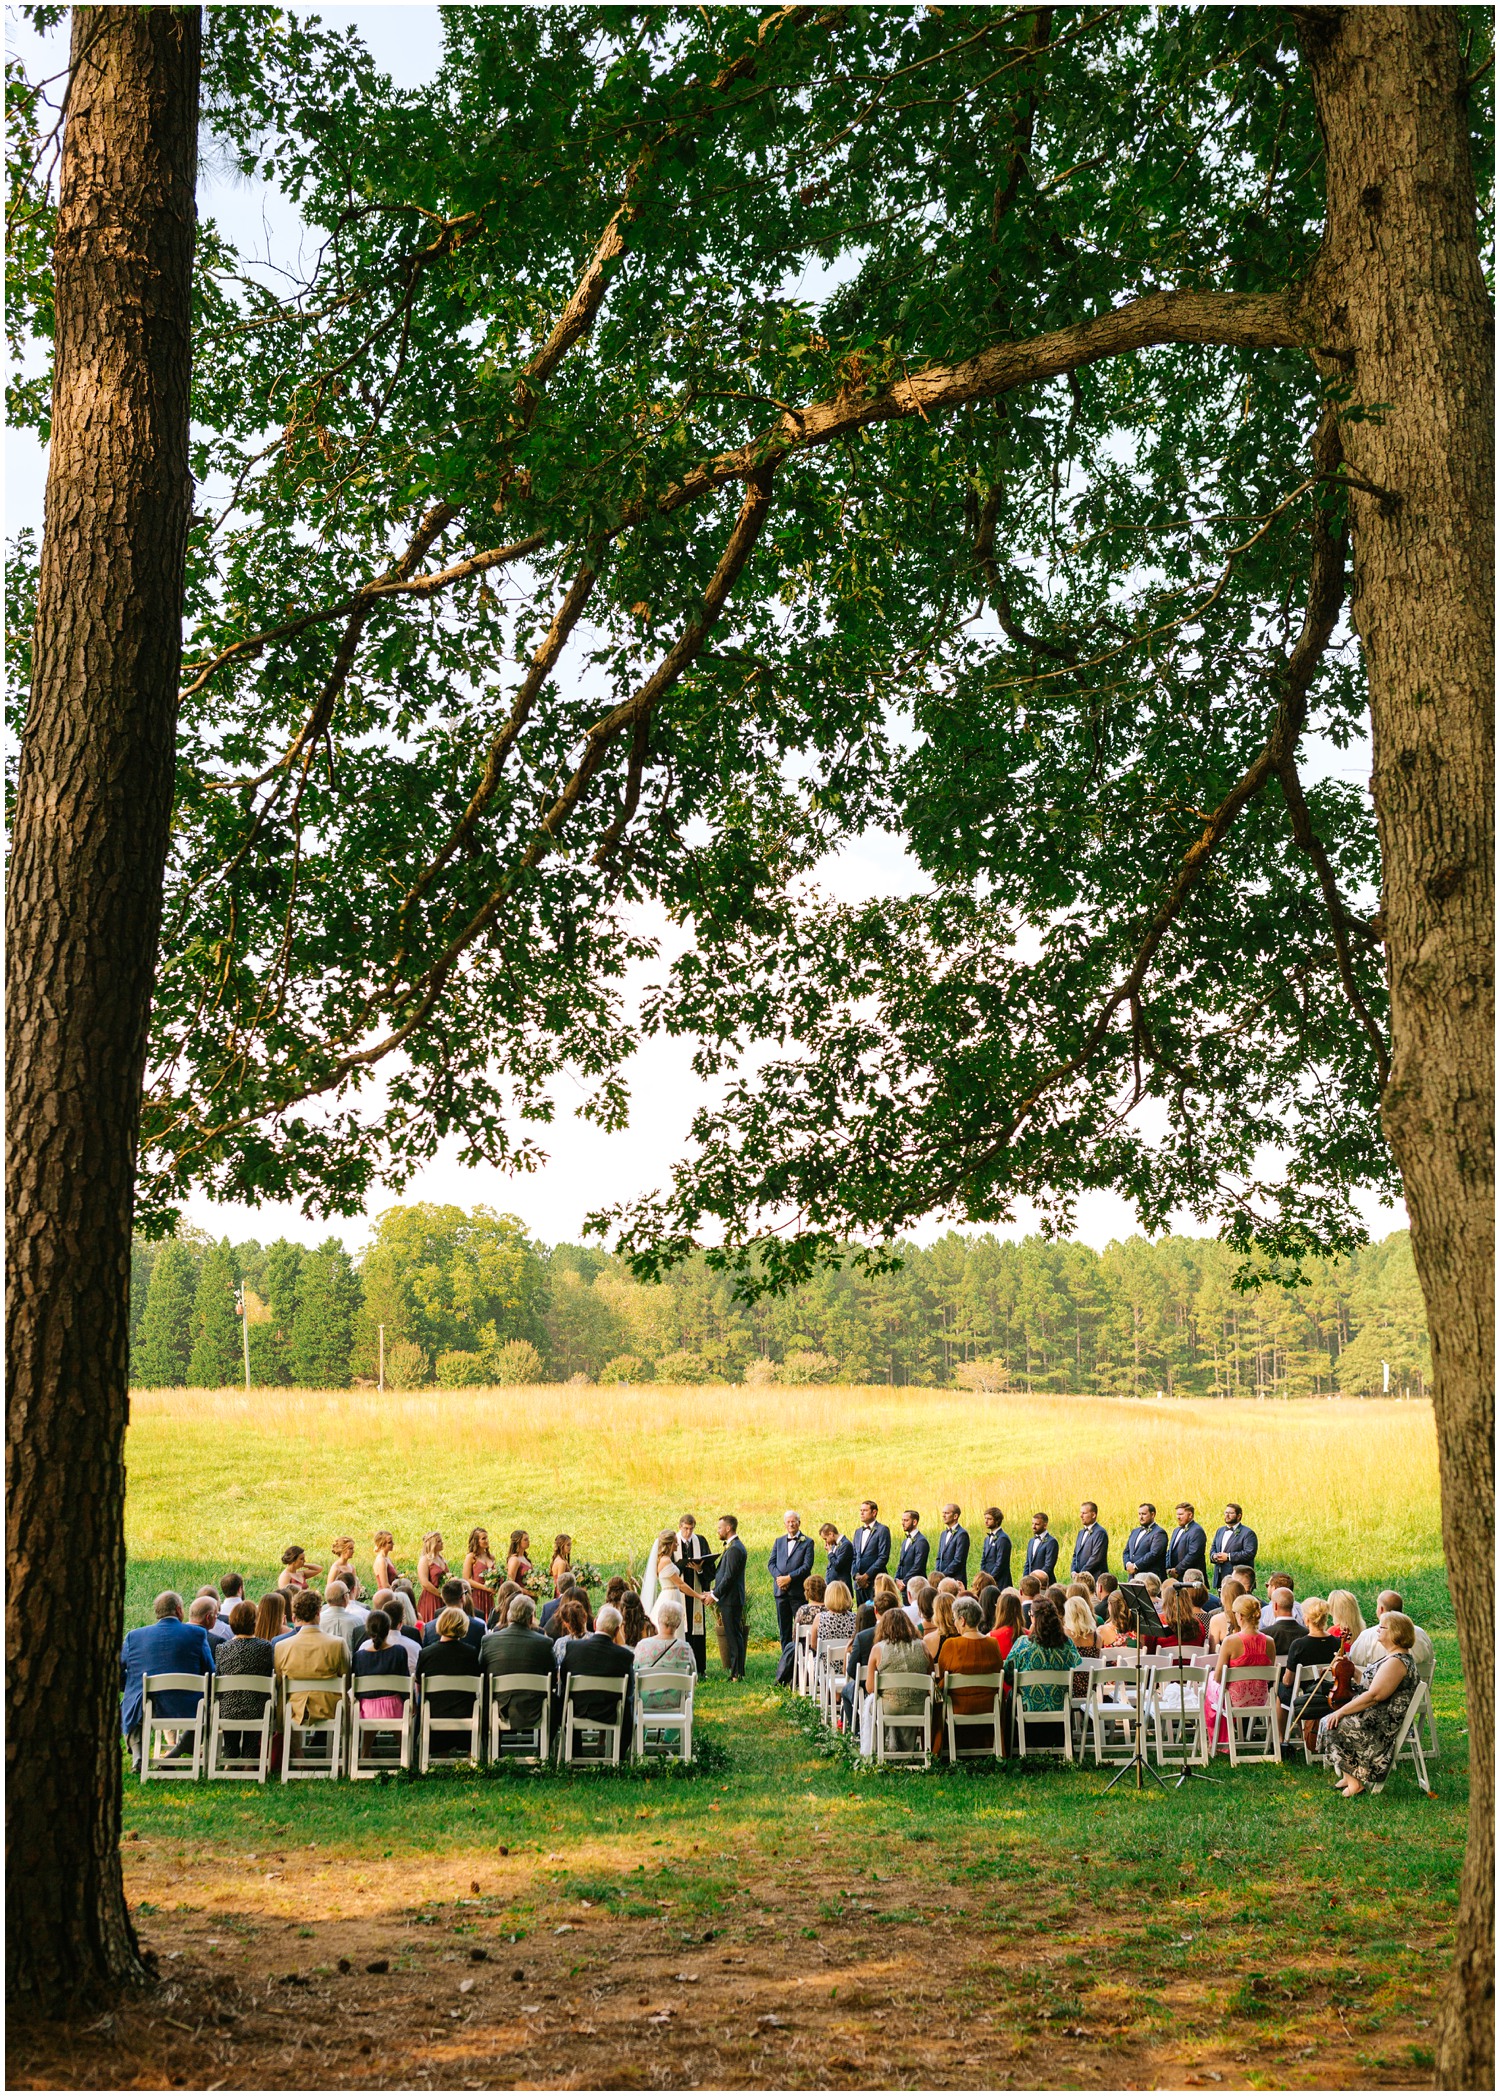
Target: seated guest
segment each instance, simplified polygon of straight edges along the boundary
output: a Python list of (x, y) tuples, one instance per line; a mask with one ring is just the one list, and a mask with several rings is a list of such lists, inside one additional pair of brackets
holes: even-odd
[(1081, 1657), (1098, 1655), (1101, 1649), (1098, 1630), (1090, 1603), (1085, 1596), (1071, 1596), (1066, 1603), (1063, 1616), (1063, 1628)]
[[(221, 1681), (235, 1675), (269, 1677), (274, 1674), (274, 1649), (269, 1640), (256, 1635), (257, 1609), (241, 1598), (230, 1608), (230, 1637), (215, 1653), (216, 1669)], [(263, 1691), (219, 1689), (218, 1708), (224, 1720), (261, 1720), (268, 1699)], [(225, 1751), (232, 1756), (243, 1756), (256, 1752), (257, 1736), (226, 1730), (222, 1734)]]
[(1284, 1590), (1290, 1596), (1289, 1611), (1300, 1629), (1305, 1627), (1303, 1608), (1295, 1601), (1293, 1580), (1285, 1573), (1271, 1574), (1266, 1583), (1266, 1598), (1259, 1627), (1264, 1632), (1271, 1633), (1277, 1614), (1275, 1597), (1278, 1591)]
[(487, 1629), (500, 1629), (506, 1626), (510, 1603), (517, 1595), (526, 1591), (515, 1582), (507, 1580), (502, 1582), (495, 1593), (494, 1604), (487, 1622)]
[(925, 1628), (922, 1641), (929, 1660), (934, 1663), (944, 1641), (959, 1634), (954, 1610), (955, 1595), (945, 1590), (941, 1581), (933, 1598), (933, 1608), (930, 1628)]
[(840, 1581), (834, 1581), (825, 1588), (824, 1604), (813, 1620), (808, 1639), (810, 1649), (816, 1651), (820, 1640), (827, 1642), (841, 1642), (854, 1636), (854, 1600), (850, 1589)]
[[(929, 1583), (923, 1574), (913, 1574), (906, 1583), (906, 1591), (905, 1612), (920, 1634), (922, 1620), (920, 1605), (920, 1596)], [(877, 1620), (880, 1612), (877, 1608), (876, 1613)]]
[(347, 1590), (341, 1581), (330, 1581), (325, 1590), (324, 1603), (318, 1626), (326, 1635), (343, 1637), (353, 1655), (365, 1634), (366, 1613), (349, 1608)]
[(1226, 1702), (1236, 1707), (1260, 1707), (1268, 1701), (1268, 1684), (1262, 1681), (1237, 1682), (1232, 1678), (1237, 1669), (1266, 1667), (1274, 1662), (1275, 1651), (1270, 1639), (1258, 1630), (1260, 1603), (1252, 1593), (1240, 1593), (1232, 1604), (1236, 1628), (1227, 1634), (1218, 1647), (1214, 1673), (1205, 1686), (1204, 1709), (1210, 1754), (1227, 1740), (1228, 1722), (1223, 1710)]
[(1093, 1605), (1096, 1622), (1101, 1624), (1108, 1614), (1108, 1597), (1118, 1589), (1119, 1582), (1116, 1576), (1106, 1572), (1098, 1576), (1094, 1590)]
[[(215, 1645), (201, 1625), (184, 1622), (181, 1596), (168, 1590), (155, 1597), (153, 1624), (127, 1632), (121, 1648), (122, 1729), (137, 1770), (141, 1762), (144, 1690), (143, 1685), (146, 1674), (178, 1673), (208, 1676), (215, 1671)], [(154, 1716), (192, 1718), (203, 1700), (199, 1691), (168, 1691), (153, 1699)]]
[(1361, 1690), (1341, 1709), (1332, 1711), (1320, 1724), (1319, 1737), (1339, 1776), (1341, 1794), (1350, 1798), (1385, 1780), (1393, 1764), (1397, 1740), (1419, 1680), (1412, 1650), (1415, 1626), (1405, 1613), (1390, 1611), (1379, 1619), (1378, 1631), (1382, 1655), (1362, 1669)]
[(237, 1603), (244, 1598), (244, 1580), (239, 1574), (229, 1573), (222, 1577), (218, 1587), (221, 1597), (218, 1614), (220, 1622), (227, 1624), (230, 1612)]
[[(486, 1630), (483, 1618), (469, 1615), (465, 1606), (465, 1590), (463, 1580), (456, 1578), (447, 1578), (442, 1582), (440, 1590), (444, 1611), (455, 1609), (465, 1617), (464, 1641), (476, 1657)], [(435, 1619), (425, 1627), (423, 1638), (424, 1647), (437, 1643), (439, 1636)]]
[[(1393, 1590), (1383, 1590), (1377, 1599), (1377, 1625), (1364, 1631), (1354, 1638), (1349, 1648), (1349, 1657), (1354, 1666), (1361, 1670), (1375, 1660), (1384, 1656), (1379, 1633), (1379, 1620), (1389, 1613), (1405, 1613), (1401, 1595)], [(1420, 1679), (1431, 1682), (1435, 1665), (1435, 1652), (1431, 1638), (1425, 1630), (1413, 1622), (1414, 1641), (1410, 1649)]]
[(1181, 1584), (1188, 1594), (1195, 1612), (1203, 1622), (1206, 1630), (1209, 1616), (1214, 1612), (1212, 1605), (1214, 1597), (1203, 1575), (1196, 1567), (1190, 1567), (1181, 1578)]
[(1367, 1629), (1357, 1598), (1350, 1590), (1335, 1589), (1330, 1591), (1328, 1602), (1331, 1627), (1337, 1632), (1346, 1651), (1350, 1650), (1353, 1644)]
[(594, 1724), (622, 1723), (622, 1759), (634, 1724), (630, 1693), (636, 1655), (620, 1642), (621, 1623), (620, 1612), (606, 1603), (599, 1611), (594, 1632), (569, 1636), (560, 1658), (557, 1688), (557, 1709), (560, 1722), (570, 1676), (621, 1678), (627, 1683), (623, 1709), (605, 1691), (584, 1691), (573, 1698), (575, 1719)]
[(215, 1646), (228, 1641), (231, 1633), (227, 1625), (220, 1626), (217, 1594), (212, 1588), (198, 1593), (188, 1610), (188, 1621), (203, 1628)]
[(1053, 1606), (1060, 1620), (1066, 1605), (1067, 1593), (1065, 1588), (1054, 1581), (1045, 1588), (1043, 1595)]
[(324, 1597), (310, 1587), (296, 1594), (291, 1605), (295, 1635), (274, 1644), (274, 1664), (277, 1675), (287, 1679), (328, 1679), (341, 1685), (333, 1692), (297, 1691), (289, 1696), (292, 1725), (324, 1723), (336, 1713), (342, 1694), (342, 1681), (350, 1669), (350, 1653), (345, 1639), (326, 1635), (318, 1628)]
[(1162, 1585), (1161, 1577), (1152, 1572), (1140, 1574), (1138, 1583), (1144, 1587), (1154, 1600), (1159, 1599)]
[(391, 1584), (389, 1591), (395, 1598), (401, 1611), (404, 1627), (408, 1633), (419, 1633), (420, 1618), (416, 1604), (415, 1589), (412, 1580), (402, 1575)]
[(1105, 1620), (1098, 1625), (1099, 1650), (1103, 1651), (1134, 1644), (1136, 1640), (1124, 1599), (1118, 1591), (1112, 1591), (1107, 1598)]
[(1175, 1659), (1177, 1647), (1183, 1648), (1183, 1664), (1198, 1664), (1203, 1656), (1203, 1651), (1186, 1649), (1206, 1647), (1207, 1631), (1193, 1606), (1187, 1587), (1169, 1581), (1163, 1588), (1162, 1611), (1163, 1631), (1157, 1646), (1158, 1653)]
[(639, 1593), (628, 1587), (617, 1605), (620, 1611), (622, 1623), (622, 1642), (633, 1649), (637, 1648), (643, 1639), (650, 1636), (652, 1627)]
[(1294, 1595), (1290, 1584), (1273, 1586), (1269, 1589), (1271, 1610), (1269, 1622), (1263, 1609), (1258, 1628), (1269, 1635), (1278, 1656), (1284, 1659), (1294, 1643), (1306, 1635), (1305, 1613), (1300, 1609), (1294, 1614)]
[(1006, 1658), (1023, 1631), (1020, 1596), (1016, 1588), (1007, 1588), (1000, 1595), (990, 1636), (1000, 1652), (1002, 1661)]
[(855, 1610), (855, 1630), (853, 1640), (845, 1655), (840, 1692), (842, 1711), (839, 1728), (848, 1736), (852, 1728), (853, 1707), (855, 1687), (861, 1668), (867, 1665), (876, 1634), (877, 1613), (872, 1603), (863, 1603)]
[(1071, 1579), (1064, 1591), (1064, 1607), (1069, 1600), (1078, 1599), (1086, 1600), (1092, 1610), (1093, 1581), (1089, 1575), (1079, 1575)]
[(543, 1607), (540, 1620), (540, 1627), (547, 1632), (563, 1601), (579, 1591), (575, 1578), (570, 1571), (559, 1576), (554, 1595)]
[(399, 1598), (392, 1589), (380, 1589), (372, 1598), (371, 1615), (378, 1610), (386, 1616), (389, 1629), (388, 1644), (405, 1655), (408, 1674), (414, 1679), (421, 1648), (418, 1638), (406, 1629)]
[(279, 1590), (274, 1590), (261, 1598), (257, 1608), (255, 1635), (274, 1644), (295, 1634), (290, 1624), (286, 1596)]
[(552, 1640), (554, 1648), (554, 1669), (560, 1669), (565, 1649), (572, 1641), (582, 1639), (590, 1634), (587, 1613), (581, 1598), (577, 1593), (569, 1593), (563, 1597), (546, 1633)]
[[(931, 1663), (923, 1642), (918, 1639), (902, 1607), (892, 1607), (879, 1617), (866, 1671), (866, 1699), (861, 1709), (861, 1753), (872, 1757), (875, 1750), (875, 1720), (877, 1708), (883, 1706), (888, 1716), (918, 1715), (926, 1705)], [(891, 1744), (899, 1749), (908, 1743), (905, 1734), (895, 1733)]]
[(635, 1693), (642, 1711), (676, 1707), (676, 1695), (668, 1690), (653, 1694), (648, 1685), (652, 1671), (697, 1673), (696, 1660), (691, 1646), (683, 1634), (685, 1608), (675, 1595), (668, 1595), (659, 1602), (657, 1609), (657, 1633), (643, 1638), (634, 1649)]
[[(510, 1598), (505, 1626), (489, 1631), (481, 1645), (480, 1660), (483, 1671), (489, 1676), (524, 1675), (552, 1675), (555, 1653), (553, 1641), (536, 1626), (536, 1607), (530, 1596), (518, 1590)], [(546, 1691), (533, 1690), (492, 1692), (503, 1730), (531, 1732), (540, 1727)]]
[[(1304, 1740), (1309, 1752), (1315, 1751), (1317, 1722), (1333, 1707), (1331, 1700), (1332, 1679), (1326, 1676), (1314, 1687), (1314, 1670), (1330, 1668), (1342, 1649), (1338, 1636), (1329, 1634), (1328, 1604), (1320, 1597), (1311, 1597), (1303, 1604), (1307, 1626), (1283, 1654), (1283, 1669), (1278, 1680), (1278, 1695), (1289, 1723), (1302, 1723)], [(1303, 1676), (1296, 1711), (1290, 1709), (1292, 1693), (1299, 1666), (1310, 1670)]]
[(1019, 1588), (1023, 1622), (1023, 1627), (1029, 1626), (1031, 1611), (1035, 1599), (1045, 1592), (1047, 1583), (1040, 1574), (1030, 1573), (1023, 1576)]
[[(371, 1607), (366, 1626), (366, 1639), (353, 1654), (352, 1670), (356, 1683), (371, 1678), (412, 1678), (407, 1651), (391, 1634), (390, 1620), (383, 1610)], [(358, 1696), (356, 1708), (362, 1718), (386, 1718), (401, 1721), (406, 1707), (405, 1699), (393, 1692)]]
[(804, 1589), (805, 1599), (795, 1612), (793, 1618), (794, 1626), (812, 1626), (823, 1607), (826, 1591), (826, 1583), (822, 1576), (813, 1573), (806, 1578)]
[(1231, 1573), (1225, 1580), (1219, 1592), (1220, 1607), (1210, 1620), (1208, 1626), (1208, 1645), (1214, 1651), (1235, 1629), (1234, 1604), (1250, 1590), (1239, 1574)]
[(1033, 1605), (1030, 1630), (1017, 1640), (1005, 1661), (1005, 1674), (1026, 1713), (1028, 1744), (1034, 1735), (1030, 1720), (1034, 1713), (1058, 1712), (1056, 1722), (1036, 1730), (1037, 1743), (1061, 1743), (1065, 1691), (1061, 1683), (1027, 1688), (1026, 1675), (1036, 1672), (1070, 1672), (1078, 1666), (1079, 1652), (1066, 1633), (1055, 1605), (1045, 1596), (1038, 1596)]
[(607, 1603), (619, 1607), (624, 1594), (629, 1588), (629, 1583), (623, 1575), (613, 1575), (606, 1584), (604, 1598)]
[(989, 1591), (999, 1591), (999, 1582), (990, 1574), (982, 1570), (975, 1575), (970, 1591), (973, 1597), (980, 1602), (982, 1608), (985, 1594)]
[(983, 1635), (989, 1636), (993, 1633), (1003, 1595), (1007, 1590), (1000, 1587), (998, 1583), (992, 1582), (986, 1589), (981, 1600), (981, 1630)]
[(903, 1596), (895, 1580), (887, 1573), (879, 1573), (875, 1577), (871, 1604), (876, 1608), (877, 1618), (891, 1608), (900, 1608), (903, 1604)]
[[(1004, 1660), (992, 1638), (982, 1635), (982, 1612), (978, 1599), (963, 1595), (953, 1605), (957, 1634), (945, 1640), (938, 1650), (934, 1670), (941, 1693), (948, 1674), (993, 1676), (992, 1683), (953, 1688), (951, 1698), (957, 1746), (978, 1745), (982, 1739), (975, 1727), (965, 1728), (960, 1721), (964, 1715), (991, 1711), (995, 1692), (1001, 1685)], [(934, 1741), (934, 1752), (941, 1743), (941, 1719)]]
[[(435, 1718), (466, 1719), (472, 1715), (476, 1693), (471, 1690), (445, 1690), (438, 1685), (445, 1676), (475, 1676), (479, 1671), (478, 1653), (467, 1637), (471, 1620), (461, 1606), (446, 1605), (434, 1620), (436, 1639), (424, 1645), (416, 1668), (426, 1702)], [(447, 1734), (434, 1737), (433, 1754), (464, 1755), (466, 1748), (462, 1734)]]

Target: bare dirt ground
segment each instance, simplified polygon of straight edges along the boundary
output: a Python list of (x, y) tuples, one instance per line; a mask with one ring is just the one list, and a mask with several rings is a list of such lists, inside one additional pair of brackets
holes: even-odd
[[(163, 1981), (158, 1990), (82, 2026), (12, 2023), (8, 2035), (9, 2088), (228, 2088), (1245, 2087), (1411, 2086), (1413, 2060), (1374, 2052), (1325, 1985), (1215, 1931), (1199, 1940), (1196, 1971), (1181, 1972), (1182, 1949), (1146, 1953), (1162, 1975), (1148, 1999), (1105, 1947), (1121, 1921), (1078, 1905), (1070, 1915), (1028, 1923), (1018, 1889), (921, 1888), (894, 1873), (852, 1904), (836, 1854), (783, 1852), (729, 1915), (687, 1900), (587, 1900), (545, 1867), (560, 1857), (503, 1855), (494, 1846), (443, 1857), (359, 1860), (290, 1847), (217, 1857), (177, 1842), (141, 1839), (126, 1844), (127, 1892)], [(1260, 2028), (1222, 2013), (1227, 1969), (1276, 1973), (1277, 1993)], [(715, 1860), (683, 1847), (684, 1872)], [(619, 1870), (618, 1850), (593, 1858), (596, 1868)]]

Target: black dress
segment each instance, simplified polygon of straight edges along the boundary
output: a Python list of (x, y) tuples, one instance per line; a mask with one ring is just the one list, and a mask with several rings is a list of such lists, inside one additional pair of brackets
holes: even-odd
[[(219, 1680), (238, 1674), (254, 1677), (275, 1677), (274, 1654), (271, 1641), (253, 1636), (236, 1635), (219, 1645), (215, 1655), (216, 1671)], [(268, 1699), (264, 1691), (222, 1689), (218, 1690), (218, 1705), (223, 1718), (259, 1721)], [(256, 1752), (258, 1743), (255, 1735), (226, 1731), (223, 1735), (225, 1752), (231, 1756), (240, 1757)]]
[[(444, 1674), (477, 1677), (481, 1669), (476, 1653), (466, 1639), (443, 1640), (424, 1648), (418, 1660), (417, 1673), (422, 1683), (424, 1696), (435, 1718), (468, 1719), (473, 1714), (474, 1692), (441, 1690), (436, 1684)], [(433, 1755), (450, 1754), (462, 1756), (468, 1750), (461, 1734), (451, 1733), (434, 1737)]]

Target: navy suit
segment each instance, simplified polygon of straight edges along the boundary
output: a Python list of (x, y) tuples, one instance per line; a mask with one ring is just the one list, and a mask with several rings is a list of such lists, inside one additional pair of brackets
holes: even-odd
[(805, 1599), (805, 1583), (814, 1566), (814, 1546), (811, 1537), (800, 1533), (794, 1538), (784, 1533), (775, 1542), (767, 1564), (773, 1578), (785, 1576), (790, 1581), (785, 1590), (774, 1588), (781, 1646), (785, 1649), (792, 1641), (794, 1615)]
[(1108, 1534), (1096, 1520), (1089, 1528), (1081, 1529), (1075, 1541), (1071, 1563), (1072, 1572), (1088, 1571), (1096, 1578), (1108, 1569)]
[(898, 1583), (904, 1588), (908, 1580), (919, 1575), (925, 1575), (929, 1557), (929, 1540), (918, 1530), (904, 1536), (898, 1561), (896, 1576)]
[(1155, 1573), (1160, 1578), (1166, 1578), (1168, 1536), (1159, 1523), (1154, 1522), (1147, 1527), (1133, 1529), (1127, 1538), (1123, 1554), (1124, 1562), (1135, 1567), (1132, 1577), (1138, 1578), (1145, 1572)]
[(950, 1529), (945, 1528), (939, 1537), (936, 1568), (938, 1580), (948, 1577), (956, 1578), (963, 1585), (967, 1584), (966, 1574), (969, 1539), (967, 1531), (959, 1524)]
[(731, 1680), (742, 1680), (745, 1670), (747, 1638), (747, 1599), (745, 1585), (747, 1555), (745, 1547), (736, 1533), (724, 1544), (711, 1589), (721, 1604), (716, 1612), (716, 1629), (721, 1659)]
[(1034, 1534), (1028, 1543), (1023, 1564), (1023, 1575), (1035, 1572), (1052, 1582), (1059, 1554), (1059, 1545), (1056, 1537), (1049, 1531), (1044, 1531), (1039, 1535)]
[[(486, 1634), (486, 1625), (483, 1618), (471, 1615), (468, 1619), (468, 1626), (461, 1641), (467, 1644), (478, 1654)], [(424, 1649), (440, 1644), (441, 1640), (436, 1627), (436, 1618), (423, 1627), (422, 1645)]]
[(831, 1584), (838, 1580), (853, 1588), (855, 1573), (855, 1551), (853, 1541), (841, 1535), (837, 1542), (827, 1552), (826, 1583)]
[(1166, 1558), (1168, 1572), (1177, 1577), (1195, 1567), (1207, 1577), (1207, 1539), (1205, 1530), (1195, 1519), (1184, 1526), (1174, 1525), (1168, 1536)]
[(857, 1602), (872, 1600), (875, 1575), (886, 1571), (890, 1561), (891, 1537), (889, 1528), (877, 1520), (866, 1530), (857, 1531), (854, 1549), (854, 1589)]
[(1255, 1560), (1258, 1550), (1258, 1540), (1254, 1531), (1241, 1523), (1231, 1527), (1221, 1527), (1216, 1531), (1212, 1548), (1214, 1553), (1227, 1550), (1230, 1560), (1224, 1564), (1214, 1563), (1212, 1576), (1215, 1589), (1221, 1587), (1225, 1579), (1233, 1573), (1248, 1572), (1253, 1585)]
[(981, 1570), (991, 1575), (1002, 1589), (1011, 1585), (1011, 1540), (1002, 1527), (986, 1533), (982, 1542)]
[[(212, 1642), (203, 1628), (169, 1616), (127, 1633), (121, 1648), (122, 1732), (127, 1738), (142, 1729), (144, 1684), (145, 1675), (172, 1673), (206, 1675), (216, 1672)], [(201, 1694), (191, 1691), (167, 1691), (153, 1701), (157, 1717), (193, 1717), (201, 1701)]]

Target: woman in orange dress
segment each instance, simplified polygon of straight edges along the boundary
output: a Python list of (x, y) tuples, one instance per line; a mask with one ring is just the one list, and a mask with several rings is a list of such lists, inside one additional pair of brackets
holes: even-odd
[(493, 1576), (496, 1569), (496, 1562), (491, 1552), (487, 1530), (477, 1526), (469, 1535), (463, 1575), (469, 1587), (470, 1613), (487, 1623), (494, 1606)]
[(443, 1544), (441, 1532), (433, 1531), (424, 1536), (418, 1563), (417, 1617), (419, 1623), (424, 1625), (435, 1620), (444, 1607), (441, 1592), (442, 1583), (448, 1576), (448, 1566), (442, 1554)]
[(393, 1555), (394, 1540), (392, 1531), (383, 1529), (374, 1533), (373, 1542), (373, 1565), (372, 1574), (375, 1592), (394, 1589), (396, 1581), (401, 1575)]

